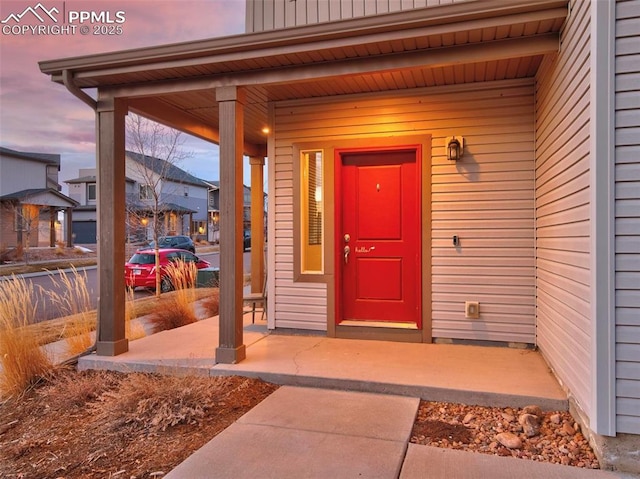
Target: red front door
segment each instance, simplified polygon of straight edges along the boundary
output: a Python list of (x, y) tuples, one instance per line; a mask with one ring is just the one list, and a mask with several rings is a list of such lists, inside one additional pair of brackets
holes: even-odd
[(400, 151), (336, 152), (336, 171), (340, 175), (338, 192), (341, 196), (337, 225), (336, 250), (337, 254), (338, 290), (337, 323), (361, 321), (364, 326), (369, 322), (384, 323), (404, 323), (417, 328), (421, 327), (420, 296), (421, 282), (420, 227), (420, 169), (417, 160), (418, 152), (414, 149)]

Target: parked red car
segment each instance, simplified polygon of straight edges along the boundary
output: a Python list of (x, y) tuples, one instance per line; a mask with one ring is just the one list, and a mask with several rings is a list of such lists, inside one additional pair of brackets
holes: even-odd
[[(155, 271), (155, 249), (144, 249), (136, 252), (125, 265), (125, 281), (127, 288), (133, 289), (140, 287), (155, 289), (156, 282)], [(174, 288), (169, 278), (163, 275), (163, 271), (171, 262), (182, 261), (185, 263), (194, 263), (197, 269), (201, 269), (210, 267), (210, 263), (201, 259), (189, 251), (177, 249), (159, 249), (161, 276), (161, 291), (166, 292), (170, 291)]]

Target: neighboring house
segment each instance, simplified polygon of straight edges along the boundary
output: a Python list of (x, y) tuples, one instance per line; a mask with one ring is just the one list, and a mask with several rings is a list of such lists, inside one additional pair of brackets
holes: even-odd
[[(94, 244), (97, 240), (97, 189), (96, 168), (79, 169), (79, 177), (64, 182), (67, 183), (70, 197), (80, 204), (74, 210), (74, 215), (72, 225), (73, 236), (77, 244)], [(135, 181), (127, 177), (125, 186), (127, 198), (131, 197), (135, 189)], [(127, 230), (130, 230), (131, 219), (127, 218)], [(134, 234), (131, 239), (138, 239)]]
[[(58, 175), (60, 167), (60, 155), (23, 152), (0, 147), (0, 249), (9, 248), (23, 248), (27, 246), (54, 246), (57, 241), (63, 241), (63, 233), (58, 226), (58, 211), (65, 211), (65, 224), (71, 222), (72, 210), (77, 204), (74, 200), (60, 193), (60, 186), (58, 182)], [(67, 229), (67, 245), (71, 245), (71, 232)]]
[[(321, 330), (333, 337), (514, 344), (538, 347), (561, 382), (605, 466), (638, 471), (637, 451), (640, 439), (640, 101), (640, 0), (497, 0), (442, 2), (435, 0), (343, 2), (253, 0), (247, 1), (247, 34), (123, 52), (41, 62), (40, 69), (95, 109), (97, 105), (79, 89), (96, 88), (102, 97), (96, 120), (108, 187), (124, 182), (120, 170), (124, 116), (128, 108), (220, 145), (221, 182), (230, 194), (221, 197), (221, 323), (217, 362), (240, 362), (244, 357), (241, 301), (236, 292), (243, 274), (238, 230), (224, 226), (241, 220), (241, 156), (246, 153), (257, 170), (267, 155), (269, 185), (268, 328)], [(128, 347), (117, 319), (109, 319), (98, 344), (98, 354), (118, 354)], [(108, 293), (123, 286), (105, 272), (100, 286)], [(115, 213), (102, 221), (118, 226), (125, 220)], [(125, 308), (118, 302), (105, 307)]]
[[(217, 180), (206, 181), (212, 186), (209, 190), (209, 222), (208, 227), (209, 235), (208, 240), (218, 242), (220, 201), (220, 182)], [(251, 189), (248, 185), (243, 185), (243, 230), (248, 232), (251, 228)], [(264, 192), (264, 200), (262, 204), (264, 211), (264, 216), (266, 219), (266, 210), (267, 206), (266, 202), (267, 196)], [(266, 221), (262, 227), (266, 227)]]
[[(153, 180), (156, 187), (160, 188), (159, 203), (161, 234), (181, 234), (193, 236), (204, 235), (208, 219), (207, 210), (207, 192), (211, 185), (179, 168), (163, 160), (147, 157), (131, 152), (127, 152), (127, 169), (125, 193), (127, 207), (126, 238), (131, 241), (144, 241), (153, 238), (150, 219), (153, 215), (153, 194), (148, 190), (154, 186), (147, 184), (156, 175), (160, 175), (159, 181)], [(73, 231), (77, 243), (96, 243), (97, 197), (96, 169), (79, 169), (79, 177), (65, 182), (69, 185), (69, 196), (79, 202), (73, 222)]]
[(219, 183), (210, 180), (206, 182), (210, 184), (208, 191), (208, 211), (207, 234), (207, 241), (214, 243), (219, 243), (219, 227), (220, 209), (219, 186), (213, 183)]
[[(159, 189), (159, 209), (162, 213), (160, 234), (174, 234), (194, 236), (200, 234), (204, 234), (208, 216), (208, 192), (210, 185), (204, 181), (190, 174), (168, 161), (127, 151), (126, 156), (126, 177), (135, 181), (133, 191), (127, 194), (127, 202), (129, 211), (137, 216), (142, 224), (150, 227), (149, 221), (152, 217), (154, 206), (154, 199), (153, 188)], [(152, 237), (151, 230), (147, 237)]]

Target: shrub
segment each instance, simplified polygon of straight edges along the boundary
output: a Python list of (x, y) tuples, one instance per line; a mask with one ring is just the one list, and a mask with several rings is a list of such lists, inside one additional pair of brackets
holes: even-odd
[(37, 299), (31, 284), (27, 284), (24, 279), (12, 276), (10, 281), (0, 282), (0, 362), (2, 369), (0, 380), (0, 394), (7, 395), (20, 394), (52, 371), (53, 367), (51, 360), (40, 346), (41, 340), (36, 329), (28, 327), (35, 316), (37, 304)]
[[(233, 382), (234, 378), (217, 377), (217, 378), (161, 376), (139, 373), (132, 373), (123, 378), (117, 393), (106, 392), (101, 396), (103, 414), (109, 418), (118, 417), (121, 421), (117, 426), (127, 425), (135, 430), (143, 430), (155, 433), (180, 424), (200, 424), (209, 412), (214, 410), (218, 402), (223, 398), (217, 397), (216, 389), (223, 391), (228, 388), (228, 384)], [(243, 383), (251, 381), (247, 379)]]
[(118, 373), (99, 371), (76, 371), (71, 368), (61, 368), (44, 387), (37, 392), (46, 397), (51, 406), (64, 414), (68, 414), (71, 409), (78, 408), (83, 408), (96, 401), (107, 391), (117, 389), (123, 376)]

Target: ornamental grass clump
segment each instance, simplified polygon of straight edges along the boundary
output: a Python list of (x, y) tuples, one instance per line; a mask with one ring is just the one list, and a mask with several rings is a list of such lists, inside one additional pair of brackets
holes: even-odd
[(194, 263), (190, 263), (178, 261), (167, 266), (165, 273), (175, 291), (170, 293), (170, 298), (160, 303), (155, 311), (150, 318), (154, 333), (165, 330), (172, 329), (196, 322), (197, 318), (193, 307), (193, 303), (197, 298), (195, 287), (197, 273), (197, 269)]
[(133, 288), (126, 289), (125, 316), (125, 336), (130, 341), (142, 338), (146, 335), (144, 328), (140, 322), (134, 321), (137, 316), (136, 311), (135, 294)]
[(62, 317), (67, 317), (62, 335), (66, 342), (69, 354), (73, 356), (82, 353), (91, 347), (93, 340), (93, 332), (96, 326), (96, 320), (87, 286), (87, 278), (86, 273), (78, 271), (73, 267), (70, 275), (61, 270), (58, 279), (52, 273), (51, 278), (54, 288), (45, 292)]
[(206, 297), (200, 302), (209, 317), (219, 316), (219, 289), (215, 287), (212, 291), (211, 295)]
[(37, 298), (32, 285), (24, 280), (13, 275), (10, 280), (0, 282), (0, 362), (1, 366), (0, 379), (0, 393), (3, 397), (19, 394), (26, 390), (40, 379), (50, 374), (53, 368), (52, 362), (44, 350), (40, 347), (41, 339), (38, 334), (38, 330), (29, 326), (36, 316)]

